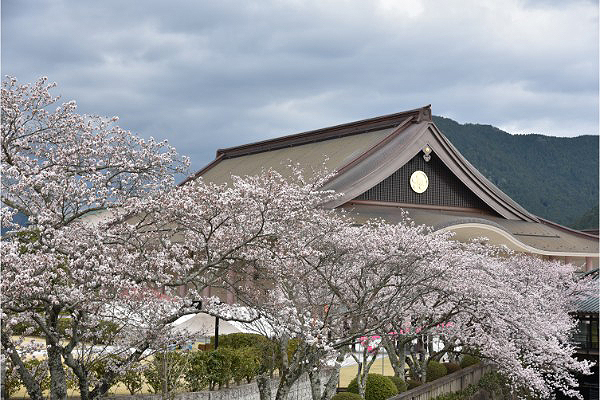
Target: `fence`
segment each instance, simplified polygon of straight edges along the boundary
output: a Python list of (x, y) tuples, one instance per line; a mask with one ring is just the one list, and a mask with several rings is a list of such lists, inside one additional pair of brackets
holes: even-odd
[(478, 383), (482, 375), (489, 371), (493, 370), (492, 366), (480, 363), (460, 370), (429, 383), (424, 384), (413, 389), (399, 394), (387, 400), (429, 400), (443, 394), (459, 391), (472, 384)]

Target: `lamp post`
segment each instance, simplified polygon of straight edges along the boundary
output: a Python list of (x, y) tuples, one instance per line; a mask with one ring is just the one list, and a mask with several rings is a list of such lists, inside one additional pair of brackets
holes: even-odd
[[(219, 320), (220, 320), (218, 316), (215, 316), (215, 322), (214, 336), (215, 338), (214, 347), (215, 351), (218, 347), (219, 339)], [(202, 300), (196, 300), (192, 302), (192, 305), (199, 311), (203, 310), (202, 309)]]
[(219, 341), (219, 317), (217, 316), (215, 316), (215, 345), (214, 347), (215, 351), (218, 347)]

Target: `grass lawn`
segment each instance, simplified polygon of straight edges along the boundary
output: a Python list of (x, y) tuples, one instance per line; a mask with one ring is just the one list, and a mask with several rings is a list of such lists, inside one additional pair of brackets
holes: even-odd
[[(377, 359), (371, 368), (369, 372), (389, 376), (393, 376), (394, 372), (392, 367), (387, 357), (384, 357), (382, 363), (382, 359)], [(351, 366), (342, 367), (340, 371), (340, 387), (347, 387), (350, 382), (357, 375), (358, 365), (349, 365)]]

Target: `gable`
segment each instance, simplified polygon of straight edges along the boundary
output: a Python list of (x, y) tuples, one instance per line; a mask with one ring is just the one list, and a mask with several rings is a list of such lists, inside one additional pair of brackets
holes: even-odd
[[(423, 153), (418, 153), (403, 166), (381, 182), (359, 195), (353, 200), (361, 200), (394, 203), (400, 203), (406, 206), (414, 205), (419, 206), (425, 205), (430, 206), (466, 208), (479, 210), (492, 214), (496, 214), (487, 204), (478, 197), (464, 184), (459, 180), (439, 158), (435, 153), (431, 153), (429, 162), (424, 160)], [(410, 177), (417, 170), (424, 171), (429, 180), (428, 188), (422, 193), (415, 192), (410, 185)]]

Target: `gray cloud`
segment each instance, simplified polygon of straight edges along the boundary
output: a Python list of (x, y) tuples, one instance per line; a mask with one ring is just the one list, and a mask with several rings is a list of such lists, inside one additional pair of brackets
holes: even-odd
[(64, 99), (77, 99), (82, 112), (121, 116), (120, 125), (144, 136), (166, 138), (191, 159), (195, 170), (213, 159), (215, 149), (432, 104), (434, 113), (447, 116), (462, 122), (490, 123), (514, 133), (539, 133), (564, 136), (598, 133), (598, 7), (595, 1), (520, 1), (486, 2), (466, 0), (447, 2), (408, 0), (351, 1), (281, 0), (248, 2), (132, 1), (66, 1), (2, 0), (2, 72), (26, 81), (45, 75), (57, 82)]

